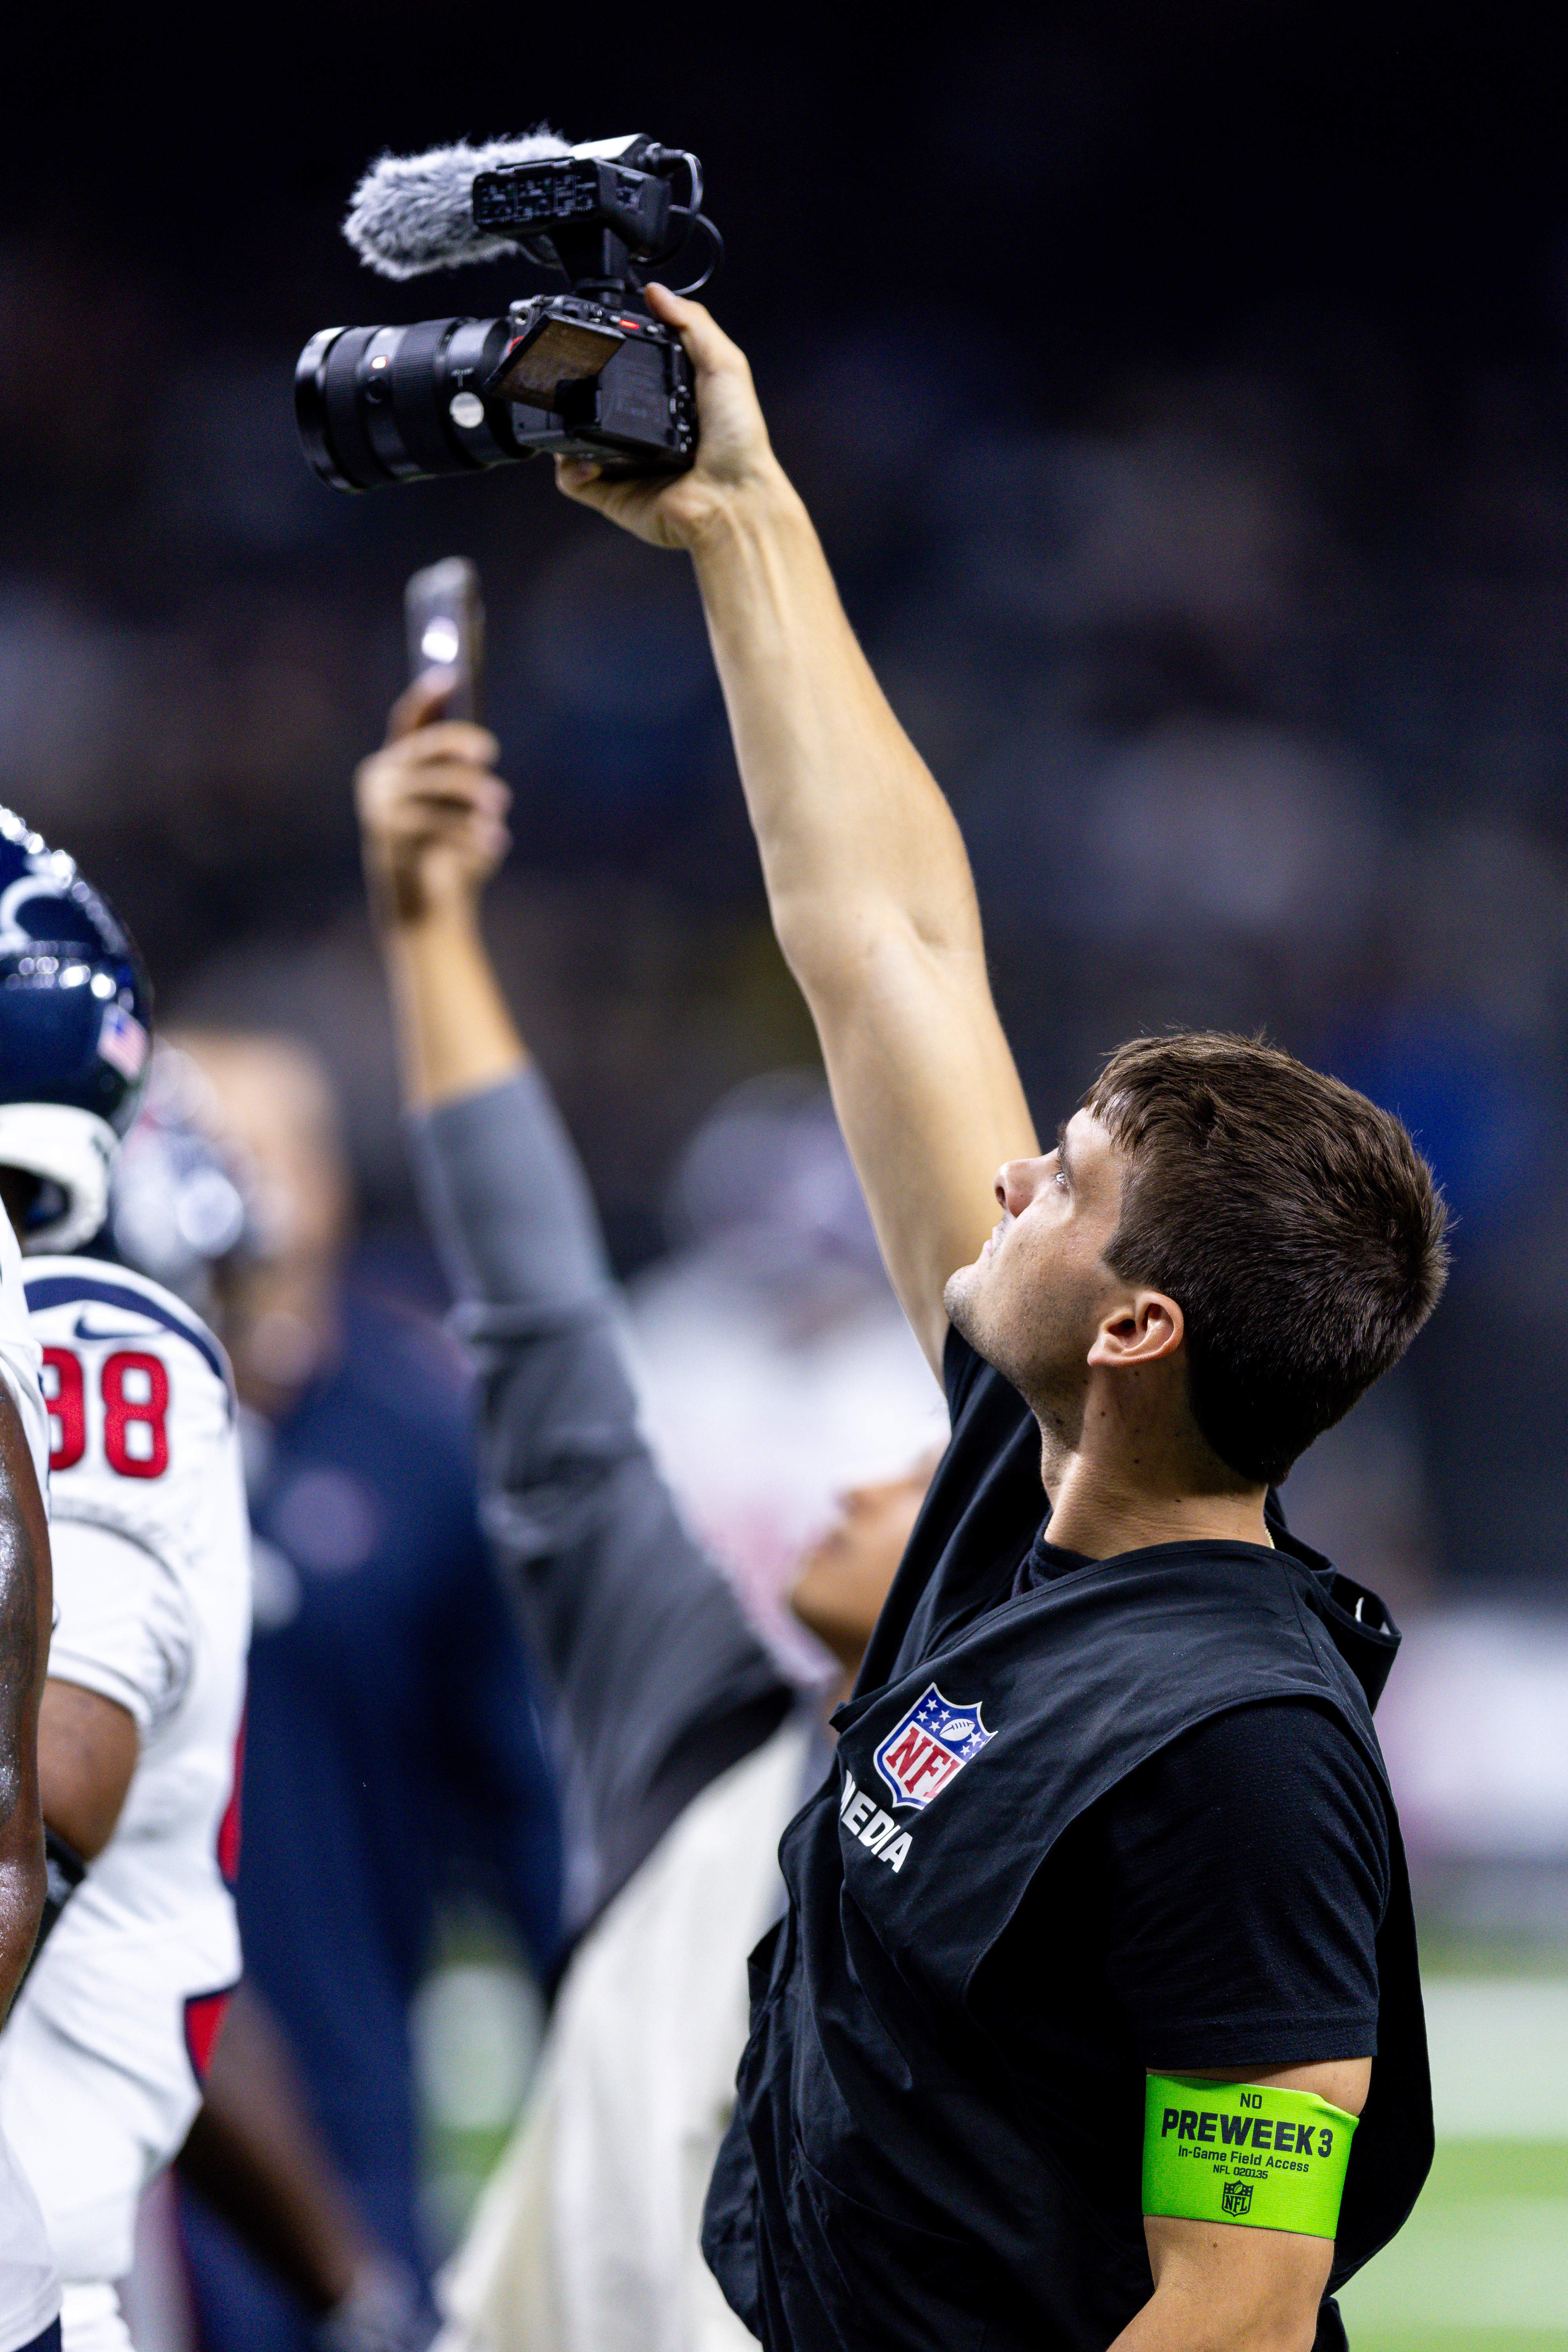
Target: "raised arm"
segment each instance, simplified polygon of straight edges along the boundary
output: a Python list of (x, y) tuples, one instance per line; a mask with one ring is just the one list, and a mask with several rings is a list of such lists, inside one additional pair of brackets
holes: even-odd
[(457, 1318), (480, 1370), (485, 1522), (554, 1688), (568, 1847), (570, 1925), (578, 1928), (636, 1868), (689, 1798), (773, 1731), (795, 1697), (748, 1623), (724, 1575), (687, 1532), (642, 1439), (613, 1320), (610, 1281), (586, 1183), (553, 1105), (505, 1009), (482, 945), (476, 903), (503, 845), (505, 791), (489, 769), (493, 741), (475, 728), (409, 725), (433, 708), (428, 693), (401, 706), (388, 747), (360, 770), (359, 803), (374, 908), (392, 980), (417, 1172), (428, 1219), (459, 1301)]
[(941, 1298), (948, 1276), (975, 1255), (996, 1216), (992, 1182), (999, 1163), (1035, 1153), (1034, 1128), (991, 995), (969, 863), (951, 809), (885, 699), (847, 620), (811, 521), (772, 453), (745, 361), (700, 306), (650, 289), (652, 306), (681, 331), (697, 373), (702, 442), (696, 468), (673, 481), (604, 481), (592, 467), (560, 464), (561, 487), (654, 544), (687, 547), (694, 559), (779, 941), (814, 1014), (837, 1110), (898, 1294), (932, 1365), (938, 1370), (947, 1324)]

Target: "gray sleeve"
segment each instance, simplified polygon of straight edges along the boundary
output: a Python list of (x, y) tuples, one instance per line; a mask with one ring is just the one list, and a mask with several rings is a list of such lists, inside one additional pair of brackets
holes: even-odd
[(427, 1219), (451, 1288), (464, 1308), (524, 1307), (541, 1317), (574, 1315), (607, 1295), (610, 1276), (588, 1184), (548, 1087), (531, 1066), (508, 1082), (448, 1103), (409, 1121), (415, 1170)]
[(579, 1925), (608, 1901), (691, 1797), (774, 1729), (795, 1696), (745, 1617), (724, 1574), (687, 1532), (637, 1428), (634, 1396), (615, 1333), (609, 1276), (585, 1180), (543, 1082), (532, 1068), (495, 1088), (444, 1106), (410, 1125), (414, 1165), (428, 1220), (459, 1302), (454, 1318), (479, 1372), (483, 1518), (553, 1690), (566, 1820), (571, 1924)]

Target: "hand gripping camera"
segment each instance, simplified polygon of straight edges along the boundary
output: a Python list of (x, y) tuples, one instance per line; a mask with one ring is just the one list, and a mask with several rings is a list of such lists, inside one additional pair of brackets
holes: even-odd
[(395, 279), (517, 252), (565, 278), (570, 290), (519, 299), (502, 319), (440, 318), (401, 327), (327, 328), (310, 338), (296, 367), (296, 413), (306, 457), (322, 480), (342, 490), (491, 467), (548, 451), (595, 461), (607, 475), (682, 470), (691, 464), (698, 429), (691, 371), (679, 338), (647, 312), (641, 287), (698, 236), (711, 247), (710, 264), (684, 291), (707, 282), (722, 253), (718, 232), (700, 212), (702, 177), (697, 158), (637, 135), (570, 147), (548, 131), (486, 147), (457, 146), (416, 158), (383, 158), (359, 184), (343, 231), (368, 266)]

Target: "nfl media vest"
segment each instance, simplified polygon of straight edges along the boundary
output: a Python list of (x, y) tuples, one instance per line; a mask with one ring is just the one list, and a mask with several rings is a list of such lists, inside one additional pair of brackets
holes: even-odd
[[(1231, 1707), (1273, 1698), (1314, 1701), (1336, 1711), (1387, 1786), (1371, 1715), (1399, 1640), (1375, 1601), (1279, 1529), (1277, 1550), (1238, 1544), (1168, 1545), (1095, 1561), (1008, 1598), (1016, 1539), (989, 1594), (931, 1573), (952, 1523), (900, 1580), (868, 1670), (889, 1677), (839, 1709), (837, 1772), (792, 1822), (781, 1845), (787, 1913), (752, 1958), (752, 2031), (738, 2080), (739, 2107), (710, 2190), (704, 2244), (725, 2292), (773, 2352), (1101, 2352), (1152, 2292), (1139, 2213), (1091, 2179), (1074, 2178), (1030, 2125), (1010, 2083), (1008, 2059), (970, 2012), (970, 1985), (1058, 1837), (1090, 1804), (1183, 1732)], [(1380, 2043), (1346, 2187), (1331, 2284), (1340, 2284), (1398, 2229), (1424, 2180), (1433, 2150), (1430, 2093), (1408, 1878), (1390, 1797), (1391, 1893), (1378, 1943)], [(1130, 2087), (1126, 2133), (1142, 2141), (1142, 2075)], [(1325, 2303), (1319, 2346), (1344, 2343), (1334, 2305)]]

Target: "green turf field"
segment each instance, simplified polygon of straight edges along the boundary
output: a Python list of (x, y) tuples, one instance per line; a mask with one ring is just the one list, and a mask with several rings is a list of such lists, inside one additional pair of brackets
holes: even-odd
[(1439, 2145), (1433, 2174), (1409, 2222), (1393, 2244), (1346, 2289), (1341, 2303), (1355, 2352), (1568, 2352), (1568, 1978), (1558, 1952), (1535, 1974), (1503, 1960), (1500, 1973), (1489, 1973), (1484, 1954), (1429, 1958), (1426, 1985)]
[(1355, 2352), (1568, 2352), (1568, 2141), (1457, 2139), (1440, 2146), (1433, 2174), (1414, 2215), (1395, 2242), (1345, 2290), (1341, 2304)]

